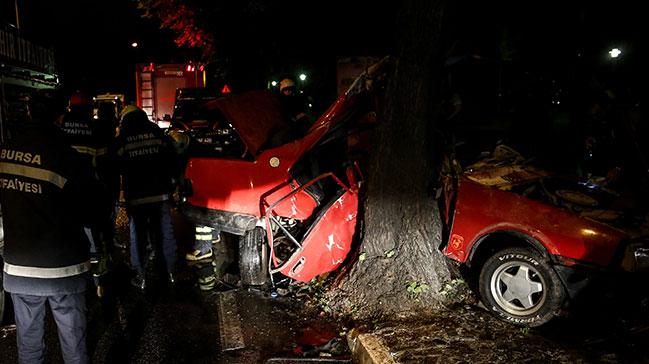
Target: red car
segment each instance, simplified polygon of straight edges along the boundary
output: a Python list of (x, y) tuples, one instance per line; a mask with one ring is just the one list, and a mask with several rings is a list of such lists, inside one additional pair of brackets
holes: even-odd
[(207, 102), (205, 109), (221, 116), (225, 120), (214, 125), (230, 125), (237, 137), (230, 141), (240, 141), (240, 146), (230, 144), (225, 149), (234, 148), (237, 153), (200, 147), (201, 153), (189, 157), (185, 173), (191, 191), (183, 207), (184, 214), (197, 224), (240, 236), (239, 249), (239, 265), (242, 283), (248, 285), (262, 285), (278, 273), (298, 281), (307, 282), (318, 275), (336, 269), (344, 260), (349, 252), (356, 227), (358, 208), (358, 193), (362, 178), (357, 164), (346, 153), (346, 137), (355, 124), (364, 119), (371, 111), (373, 95), (378, 86), (368, 81), (375, 80), (381, 68), (380, 64), (362, 75), (321, 117), (316, 120), (305, 134), (287, 142), (275, 143), (274, 135), (290, 127), (276, 96), (267, 91), (255, 91)]
[(524, 326), (538, 326), (547, 322), (571, 300), (579, 295), (596, 273), (635, 272), (649, 268), (649, 221), (645, 215), (635, 216), (629, 213), (637, 202), (592, 181), (558, 177), (524, 163), (523, 158), (515, 151), (501, 144), (489, 158), (462, 170), (450, 159), (446, 162), (443, 175), (443, 213), (447, 244), (442, 251), (446, 256), (468, 267), (478, 277), (479, 293), (482, 301), (488, 309), (505, 321)]

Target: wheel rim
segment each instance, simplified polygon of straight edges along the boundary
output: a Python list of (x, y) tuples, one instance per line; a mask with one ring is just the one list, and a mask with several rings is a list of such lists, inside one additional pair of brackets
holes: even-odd
[(491, 293), (497, 304), (505, 311), (513, 315), (522, 316), (531, 315), (540, 309), (545, 302), (547, 294), (546, 289), (546, 284), (542, 276), (535, 267), (525, 262), (514, 261), (508, 262), (498, 267), (492, 276), (490, 284)]

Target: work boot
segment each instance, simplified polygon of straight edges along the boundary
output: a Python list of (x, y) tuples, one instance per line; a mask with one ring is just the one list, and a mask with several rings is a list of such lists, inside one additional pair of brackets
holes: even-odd
[(205, 291), (213, 289), (216, 283), (217, 279), (212, 275), (209, 276), (201, 277), (198, 280), (199, 289)]
[(212, 248), (208, 248), (207, 250), (203, 251), (198, 249), (194, 250), (191, 252), (186, 254), (185, 259), (189, 261), (196, 261), (206, 259), (212, 257), (213, 253)]
[(145, 290), (146, 284), (145, 273), (143, 272), (141, 273), (137, 273), (135, 277), (133, 277), (131, 281), (131, 285), (141, 290)]

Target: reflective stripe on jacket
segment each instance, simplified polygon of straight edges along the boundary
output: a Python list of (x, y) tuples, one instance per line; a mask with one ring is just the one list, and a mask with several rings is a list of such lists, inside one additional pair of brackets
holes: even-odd
[(16, 276), (35, 278), (44, 278), (48, 279), (68, 277), (77, 275), (89, 271), (90, 267), (90, 261), (84, 262), (63, 267), (48, 268), (24, 266), (16, 265), (5, 262), (4, 265), (4, 272)]
[(88, 164), (84, 162), (81, 156), (71, 148), (61, 130), (51, 123), (27, 122), (19, 125), (11, 125), (9, 136), (0, 148), (0, 203), (3, 213), (5, 271), (15, 277), (58, 278), (77, 275), (85, 272), (89, 259), (89, 245), (82, 226), (94, 222), (96, 217), (98, 185)]

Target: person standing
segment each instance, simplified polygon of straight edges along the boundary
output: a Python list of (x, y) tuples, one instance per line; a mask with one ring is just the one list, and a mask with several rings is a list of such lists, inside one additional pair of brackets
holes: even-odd
[(297, 89), (295, 82), (291, 78), (286, 78), (281, 80), (279, 86), (280, 91), (279, 98), (284, 112), (292, 125), (293, 129), (297, 130), (297, 134), (304, 135), (310, 126), (310, 122), (308, 114), (308, 103), (305, 97)]
[(69, 146), (63, 133), (54, 124), (54, 120), (62, 116), (64, 111), (64, 100), (57, 95), (40, 92), (30, 98), (28, 104), (29, 120), (12, 126), (10, 136), (0, 148), (0, 203), (2, 207), (5, 239), (4, 254), (4, 290), (10, 292), (14, 305), (19, 363), (42, 363), (45, 355), (44, 335), (44, 320), (46, 303), (48, 303), (57, 326), (64, 363), (87, 363), (85, 294), (90, 266), (88, 241), (83, 226), (96, 218), (94, 198), (97, 190), (91, 172), (81, 160), (81, 155)]
[(105, 174), (100, 175), (98, 166), (105, 158), (107, 151), (108, 143), (105, 137), (101, 140), (96, 126), (93, 119), (93, 99), (83, 92), (77, 91), (70, 96), (69, 105), (69, 112), (60, 120), (60, 126), (66, 136), (68, 142), (80, 155), (85, 168), (89, 168), (97, 181), (101, 181), (102, 188), (100, 192), (102, 213), (106, 217), (92, 226), (85, 226), (91, 245), (91, 252), (93, 263), (97, 262), (97, 267), (104, 266), (107, 251), (105, 233), (102, 229), (111, 212), (110, 197), (108, 190), (108, 183), (105, 179)]
[(281, 110), (287, 122), (286, 127), (278, 131), (271, 137), (270, 144), (271, 147), (278, 146), (300, 138), (306, 135), (312, 124), (311, 118), (308, 114), (309, 112), (307, 100), (302, 93), (298, 91), (295, 82), (289, 78), (285, 78), (280, 81), (279, 88), (279, 101)]
[(172, 181), (176, 155), (170, 142), (159, 127), (149, 120), (145, 112), (140, 109), (133, 108), (123, 115), (122, 122), (111, 153), (115, 155), (116, 166), (122, 178), (123, 186), (132, 233), (130, 253), (131, 253), (131, 262), (136, 274), (131, 283), (139, 289), (145, 289), (146, 285), (145, 272), (147, 239), (152, 238), (152, 244), (163, 258), (169, 283), (175, 283), (176, 243), (170, 212), (171, 208), (170, 194), (174, 191)]
[(98, 105), (97, 117), (93, 124), (93, 133), (95, 137), (96, 174), (106, 193), (104, 201), (105, 205), (105, 214), (99, 227), (99, 234), (101, 238), (108, 257), (112, 257), (113, 247), (126, 248), (118, 244), (115, 238), (115, 221), (119, 211), (118, 203), (119, 201), (119, 175), (112, 170), (113, 164), (110, 160), (108, 150), (115, 138), (118, 125), (118, 118), (116, 112), (116, 108), (114, 102), (103, 102)]

